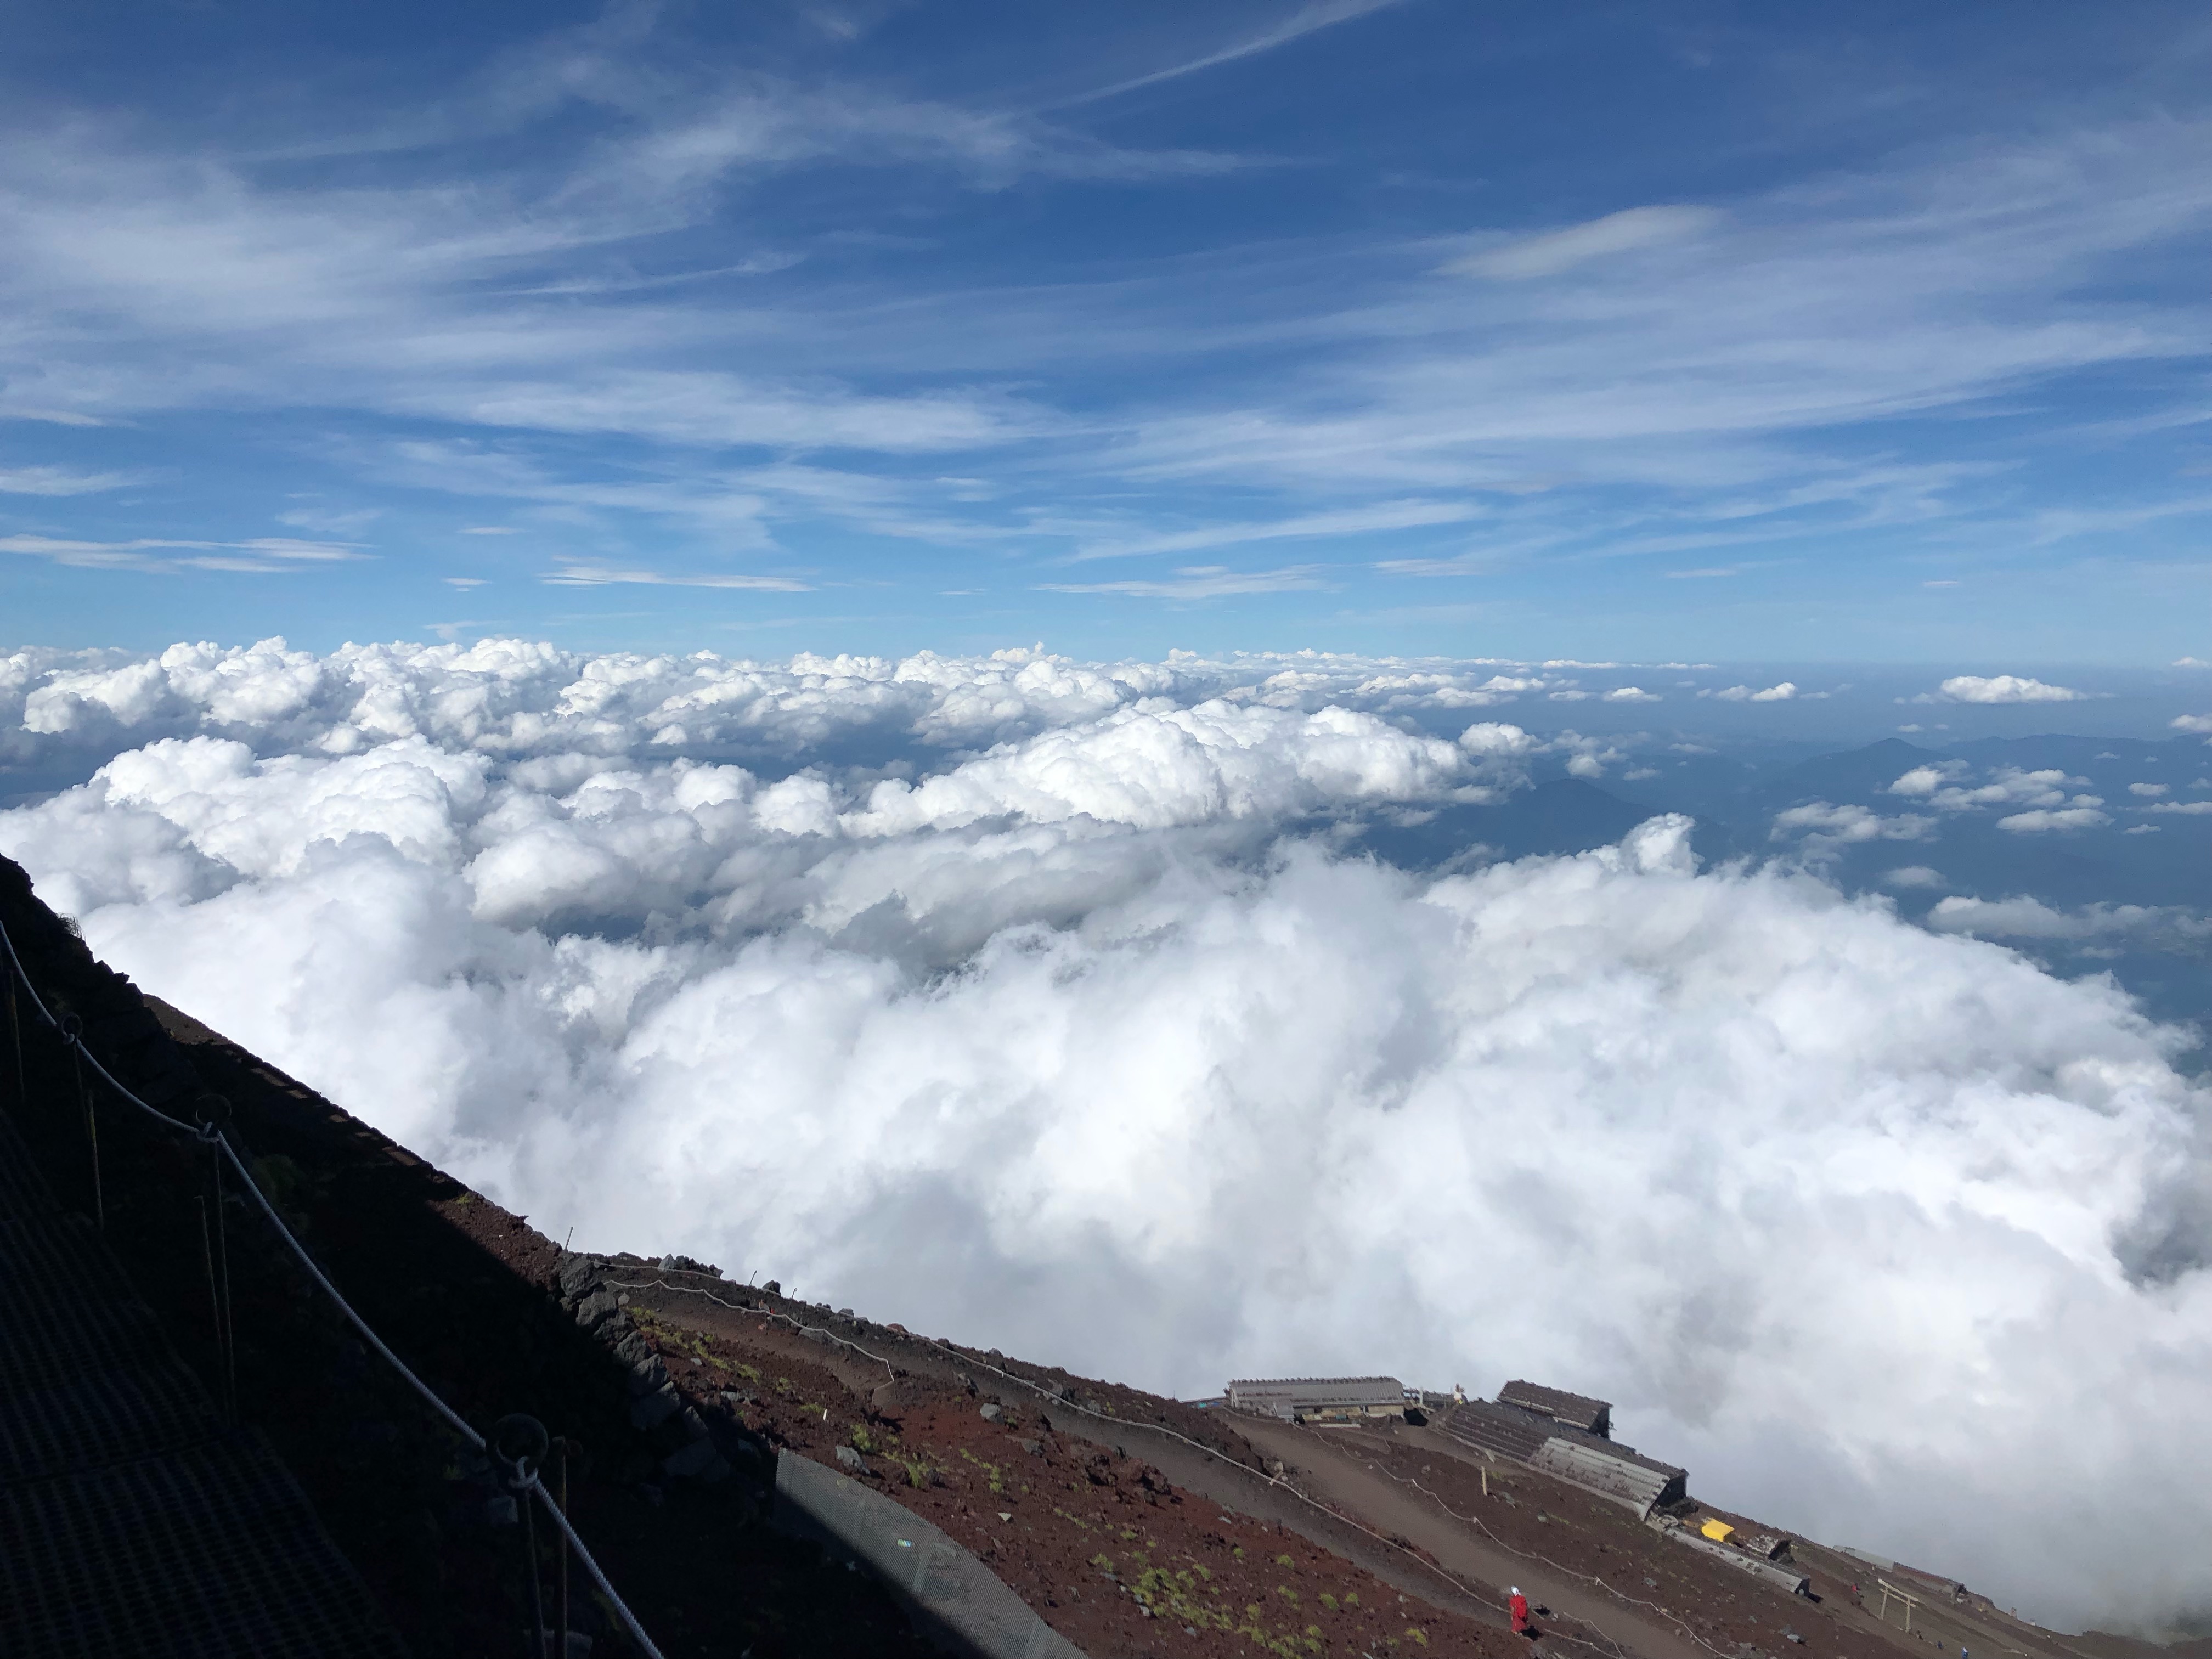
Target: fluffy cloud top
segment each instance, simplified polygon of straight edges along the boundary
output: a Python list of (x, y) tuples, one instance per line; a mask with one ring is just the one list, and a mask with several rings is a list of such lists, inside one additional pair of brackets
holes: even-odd
[(1994, 677), (1958, 676), (1942, 680), (1937, 695), (1941, 699), (1966, 703), (1992, 704), (2083, 701), (2088, 694), (2031, 678), (2002, 675)]
[(1177, 651), (1164, 663), (1082, 664), (1035, 650), (1004, 650), (983, 657), (800, 655), (779, 664), (693, 655), (580, 654), (530, 641), (488, 639), (470, 646), (351, 645), (319, 657), (271, 638), (242, 648), (180, 643), (153, 657), (33, 649), (0, 656), (0, 761), (47, 757), (57, 752), (101, 755), (161, 737), (224, 736), (266, 752), (348, 754), (408, 737), (502, 759), (564, 753), (726, 752), (811, 763), (888, 739), (938, 750), (976, 749), (1135, 708), (1187, 708), (1207, 701), (1318, 714), (1329, 708), (1382, 715), (1495, 707), (1551, 690), (1626, 702), (1651, 699), (1635, 687), (1583, 693), (1552, 665), (1407, 662), (1316, 653), (1211, 659)]
[(1714, 691), (1710, 694), (1717, 700), (1732, 702), (1768, 702), (1794, 700), (1800, 693), (1796, 683), (1784, 681), (1760, 690), (1742, 684)]
[(2093, 827), (2111, 822), (2109, 816), (2097, 810), (2104, 805), (2103, 798), (2087, 793), (2067, 794), (2068, 788), (2086, 785), (2088, 781), (2051, 768), (2030, 771), (2003, 764), (1991, 769), (1986, 783), (1971, 787), (1949, 781), (1966, 777), (1973, 769), (1964, 762), (1954, 761), (1912, 768), (1891, 783), (1886, 793), (1923, 799), (1929, 805), (1947, 812), (1964, 812), (1990, 807), (2025, 807), (2032, 810), (1999, 819), (1998, 827), (2016, 831)]
[[(1931, 932), (1784, 866), (1698, 869), (1680, 818), (1654, 818), (1613, 848), (1426, 879), (1333, 850), (1331, 823), (1511, 788), (1539, 740), (1494, 721), (1445, 743), (1325, 699), (1337, 667), (1285, 664), (1285, 684), (1234, 698), (1198, 663), (1092, 668), (1020, 652), (988, 661), (594, 659), (505, 646), (239, 659), (186, 647), (153, 665), (87, 661), (15, 684), (26, 723), (138, 736), (83, 786), (0, 817), (0, 841), (112, 961), (441, 1162), (591, 1246), (684, 1249), (967, 1339), (1185, 1393), (1253, 1370), (1383, 1368), (1437, 1384), (1534, 1371), (1615, 1398), (1639, 1442), (1690, 1464), (1698, 1488), (1808, 1532), (1930, 1561), (2057, 1620), (2208, 1610), (2195, 1540), (2212, 1523), (2201, 1379), (2212, 1359), (2205, 1097), (2172, 1065), (2178, 1045), (2103, 982), (2064, 983), (1976, 935), (2125, 935), (2152, 922), (1947, 899)], [(1901, 837), (1935, 820), (1822, 804), (1784, 814), (1783, 837)], [(805, 764), (743, 765), (669, 751), (671, 727), (750, 735)], [(939, 745), (929, 763), (855, 768), (832, 752), (890, 721)], [(2067, 782), (2025, 775), (2003, 785), (2015, 806)], [(2064, 1509), (2063, 1534), (2010, 1519)]]
[(2039, 809), (2001, 817), (1996, 822), (1997, 829), (2017, 834), (2078, 830), (2102, 826), (2112, 822), (2111, 817), (2091, 805), (2079, 805), (2056, 810)]
[(1776, 815), (1770, 835), (1776, 842), (1804, 836), (1808, 851), (1818, 852), (1822, 843), (1831, 846), (1876, 840), (1919, 840), (1928, 836), (1935, 821), (1916, 814), (1884, 817), (1867, 807), (1854, 804), (1837, 805), (1822, 800), (1789, 809)]
[(1940, 900), (1929, 913), (1926, 925), (1942, 931), (1974, 933), (1983, 937), (2078, 940), (2118, 937), (2202, 940), (2212, 936), (2212, 921), (2177, 907), (2093, 904), (2072, 911), (2057, 908), (2032, 897), (2016, 896), (1994, 902), (1955, 896)]

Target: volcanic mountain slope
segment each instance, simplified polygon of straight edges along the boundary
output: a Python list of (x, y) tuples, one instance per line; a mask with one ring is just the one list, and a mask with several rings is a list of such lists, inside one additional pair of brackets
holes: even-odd
[[(177, 1112), (209, 1090), (228, 1097), (261, 1184), (374, 1327), (473, 1424), (527, 1410), (567, 1442), (570, 1510), (602, 1564), (670, 1656), (924, 1652), (891, 1595), (768, 1523), (778, 1458), (805, 1457), (850, 1476), (932, 1522), (974, 1553), (1050, 1625), (1090, 1655), (1511, 1655), (1504, 1587), (1517, 1582), (1543, 1606), (1544, 1649), (1607, 1659), (1731, 1659), (1816, 1652), (1874, 1659), (1961, 1646), (2033, 1659), (2156, 1659), (2164, 1651), (2123, 1638), (2059, 1638), (1972, 1598), (1928, 1592), (1910, 1636), (1877, 1613), (1865, 1562), (1800, 1543), (1816, 1600), (1796, 1599), (1666, 1537), (1625, 1510), (1520, 1466), (1492, 1462), (1435, 1427), (1308, 1428), (1227, 1415), (742, 1286), (677, 1258), (578, 1257), (258, 1059), (99, 965), (12, 866), (0, 865), (0, 912), (36, 984), (83, 1018), (87, 1042), (132, 1088)], [(515, 1536), (491, 1480), (353, 1339), (233, 1195), (228, 1206), (240, 1414), (265, 1428), (418, 1655), (507, 1651), (526, 1619)], [(188, 1357), (211, 1376), (218, 1366), (193, 1206), (208, 1188), (192, 1152), (118, 1109), (100, 1116), (107, 1234)], [(7, 1102), (64, 1193), (91, 1199), (82, 1107), (66, 1054), (45, 1033), (24, 1031), (22, 1086)], [(622, 1640), (579, 1587), (576, 1622), (615, 1652)], [(641, 1376), (664, 1403), (641, 1409)]]

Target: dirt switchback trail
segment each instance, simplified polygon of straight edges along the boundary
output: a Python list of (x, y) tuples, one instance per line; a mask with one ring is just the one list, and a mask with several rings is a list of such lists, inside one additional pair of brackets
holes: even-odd
[[(1443, 1511), (1434, 1500), (1390, 1479), (1357, 1455), (1357, 1443), (1341, 1443), (1331, 1435), (1346, 1437), (1355, 1431), (1310, 1430), (1272, 1420), (1239, 1416), (1237, 1428), (1249, 1439), (1294, 1467), (1296, 1483), (1310, 1495), (1340, 1508), (1376, 1530), (1401, 1536), (1501, 1603), (1509, 1585), (1520, 1585), (1531, 1600), (1648, 1659), (1712, 1659), (1711, 1655), (1664, 1624), (1623, 1607), (1502, 1547)], [(1594, 1633), (1591, 1644), (1602, 1651), (1607, 1645)], [(1562, 1638), (1580, 1633), (1561, 1629)]]

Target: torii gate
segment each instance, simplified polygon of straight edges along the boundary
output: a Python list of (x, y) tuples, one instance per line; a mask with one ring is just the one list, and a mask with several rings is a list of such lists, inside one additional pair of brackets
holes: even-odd
[(1908, 1633), (1911, 1628), (1912, 1610), (1919, 1604), (1919, 1598), (1890, 1583), (1885, 1579), (1877, 1577), (1876, 1583), (1881, 1593), (1881, 1601), (1878, 1616), (1885, 1620), (1888, 1601), (1893, 1596), (1902, 1601), (1905, 1608), (1904, 1628)]

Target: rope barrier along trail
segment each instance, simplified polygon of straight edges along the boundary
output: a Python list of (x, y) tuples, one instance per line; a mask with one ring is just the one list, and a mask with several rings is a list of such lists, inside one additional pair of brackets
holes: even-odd
[[(1066, 1409), (1121, 1429), (1135, 1428), (1174, 1439), (1210, 1458), (1259, 1478), (1323, 1515), (1407, 1557), (1479, 1603), (1503, 1614), (1507, 1608), (1459, 1575), (1305, 1493), (1284, 1476), (1265, 1475), (1214, 1449), (1161, 1425), (1133, 1422), (1096, 1411), (1051, 1393), (1037, 1383), (930, 1338), (909, 1334), (908, 1339), (934, 1349), (960, 1363), (991, 1373), (1051, 1401), (1054, 1408)], [(893, 1381), (900, 1375), (892, 1362), (833, 1330), (763, 1307), (732, 1303), (702, 1288), (672, 1283), (659, 1278), (632, 1283), (609, 1278), (606, 1284), (626, 1291), (658, 1288), (703, 1297), (732, 1311), (781, 1322), (802, 1333), (814, 1333), (883, 1367)], [(1626, 1652), (1614, 1638), (1586, 1618), (1575, 1620), (1601, 1638), (1618, 1659)], [(1552, 1639), (1561, 1645), (1584, 1647), (1601, 1655), (1606, 1650), (1578, 1638), (1556, 1636)]]
[[(52, 1012), (27, 973), (5, 926), (0, 924), (0, 947), (4, 947), (11, 989), (19, 981), (39, 1021), (58, 1034), (73, 1054), (120, 1099), (161, 1124), (208, 1145), (238, 1173), (240, 1182), (297, 1261), (359, 1334), (474, 1452), (489, 1452), (487, 1440), (459, 1415), (392, 1351), (338, 1291), (269, 1200), (226, 1133), (220, 1112), (210, 1110), (198, 1125), (190, 1125), (155, 1108), (116, 1079), (87, 1047), (74, 1019), (67, 1025)], [(525, 1477), (517, 1483), (549, 1512), (635, 1644), (649, 1659), (665, 1659), (621, 1596), (617, 1594), (541, 1481), (534, 1460), (520, 1460)]]
[(1447, 1516), (1475, 1528), (1495, 1544), (1522, 1559), (1540, 1563), (1563, 1575), (1590, 1583), (1633, 1607), (1648, 1608), (1676, 1626), (1689, 1639), (1723, 1659), (1733, 1659), (1725, 1650), (1705, 1641), (1680, 1619), (1657, 1604), (1631, 1595), (1596, 1576), (1568, 1568), (1546, 1556), (1522, 1549), (1501, 1538), (1474, 1516), (1460, 1516), (1437, 1493), (1410, 1477), (1401, 1477), (1369, 1459), (1365, 1466), (1398, 1484), (1410, 1486), (1431, 1498)]

